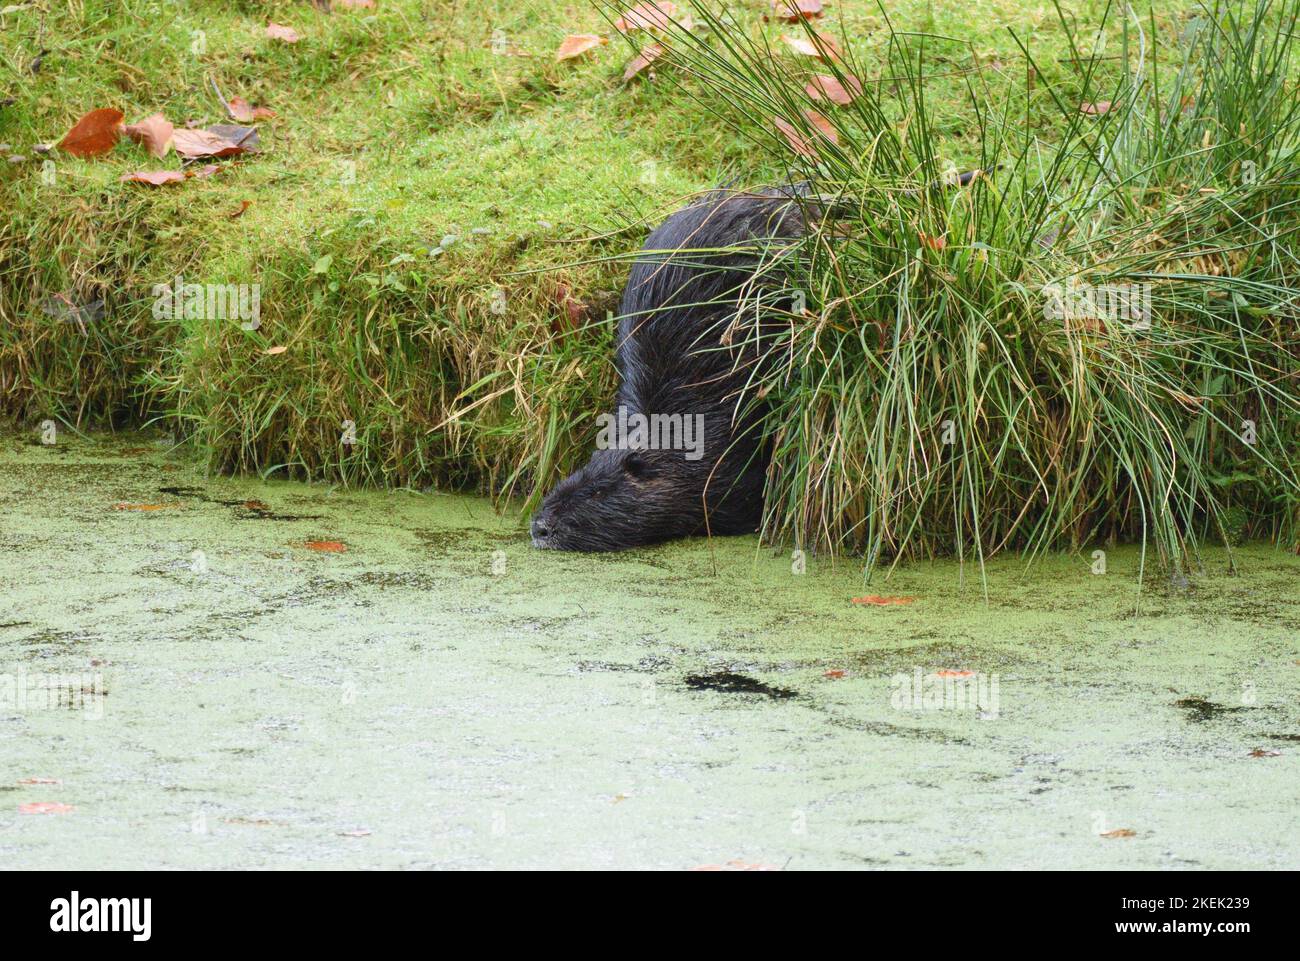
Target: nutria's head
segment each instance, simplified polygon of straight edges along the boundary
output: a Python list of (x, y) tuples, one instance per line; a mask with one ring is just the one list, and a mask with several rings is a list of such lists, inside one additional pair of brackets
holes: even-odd
[(586, 465), (560, 483), (546, 496), (531, 523), (533, 545), (540, 548), (590, 552), (619, 550), (690, 535), (698, 525), (695, 519), (700, 496), (682, 466), (681, 454), (672, 451), (599, 449)]

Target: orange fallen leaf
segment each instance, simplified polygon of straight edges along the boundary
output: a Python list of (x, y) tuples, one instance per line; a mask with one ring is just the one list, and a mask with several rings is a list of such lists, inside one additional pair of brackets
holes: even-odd
[(867, 595), (865, 596), (852, 598), (850, 603), (862, 605), (882, 606), (895, 605), (904, 605), (913, 603), (916, 598), (908, 596), (889, 596)]
[(92, 110), (81, 118), (57, 145), (59, 149), (76, 157), (87, 158), (100, 156), (110, 151), (117, 142), (121, 135), (124, 116), (121, 111), (109, 108)]
[(250, 123), (262, 119), (274, 118), (277, 114), (268, 108), (260, 106), (255, 107), (242, 97), (237, 96), (230, 99), (227, 104), (228, 112), (231, 118), (241, 123)]
[(607, 42), (607, 38), (592, 34), (567, 35), (554, 57), (557, 62), (576, 58)]
[(124, 128), (125, 135), (146, 147), (153, 156), (162, 159), (172, 147), (174, 127), (161, 113), (156, 113)]
[(276, 23), (272, 21), (268, 23), (265, 33), (268, 38), (282, 41), (288, 43), (296, 43), (300, 39), (299, 36), (293, 28), (289, 26)]
[(287, 350), (287, 346), (283, 345), (277, 345), (266, 348), (263, 353), (270, 356), (282, 354)]
[(20, 785), (58, 785), (62, 783), (60, 780), (51, 778), (35, 777), (19, 779), (16, 783)]
[(119, 502), (112, 505), (113, 509), (119, 511), (153, 512), (171, 508), (180, 507), (180, 503), (131, 503)]
[(309, 540), (304, 542), (303, 546), (310, 550), (319, 552), (332, 553), (346, 553), (347, 547), (343, 542), (337, 541)]
[(842, 54), (837, 44), (831, 36), (823, 32), (817, 31), (812, 37), (783, 35), (782, 40), (796, 52), (802, 55), (813, 57), (828, 61), (842, 59)]
[(1090, 115), (1102, 115), (1108, 113), (1111, 109), (1113, 105), (1111, 101), (1100, 101), (1095, 103), (1084, 102), (1080, 106), (1080, 111), (1085, 114)]
[(964, 678), (974, 676), (975, 672), (968, 670), (958, 670), (945, 669), (934, 672), (934, 676), (940, 678)]
[(1127, 828), (1118, 828), (1111, 831), (1101, 833), (1100, 837), (1113, 839), (1120, 838), (1128, 838), (1136, 836), (1136, 832)]
[(1253, 758), (1274, 757), (1281, 756), (1281, 752), (1277, 751), (1262, 749), (1258, 748), (1249, 752), (1248, 756)]
[(823, 115), (811, 109), (805, 109), (803, 113), (805, 117), (818, 132), (832, 143), (839, 145), (838, 135), (832, 123)]
[(252, 202), (247, 200), (241, 200), (238, 208), (227, 214), (228, 219), (234, 219), (239, 217), (250, 207)]
[(59, 814), (68, 813), (75, 810), (74, 806), (58, 802), (47, 802), (43, 801), (25, 803), (18, 806), (19, 814)]
[(558, 335), (578, 329), (586, 318), (587, 305), (573, 296), (572, 291), (566, 283), (561, 282), (556, 285), (555, 298), (557, 305), (563, 309), (564, 313), (553, 318), (551, 326), (552, 332)]
[(846, 671), (842, 669), (829, 669), (824, 672), (824, 677), (831, 679), (841, 679), (846, 677)]
[(822, 16), (824, 12), (822, 0), (771, 0), (770, 5), (777, 14), (778, 18), (790, 23), (794, 23), (805, 18), (810, 19)]
[(183, 182), (186, 178), (184, 173), (180, 171), (166, 170), (162, 171), (139, 171), (123, 175), (119, 178), (120, 182), (138, 182), (158, 186), (170, 183)]
[(641, 49), (640, 53), (629, 63), (623, 75), (623, 80), (626, 81), (631, 79), (664, 54), (665, 49), (660, 43), (651, 43)]
[(667, 0), (658, 0), (658, 2), (650, 2), (640, 3), (626, 11), (614, 24), (616, 30), (625, 34), (639, 29), (648, 30), (668, 30), (675, 20), (682, 29), (690, 30), (693, 25), (690, 13), (680, 14), (677, 5)]
[(847, 87), (836, 77), (828, 75), (817, 75), (805, 87), (806, 93), (814, 100), (826, 99), (838, 105), (847, 105), (862, 92), (862, 84), (857, 78), (846, 74)]
[(919, 236), (923, 244), (933, 250), (938, 251), (945, 249), (947, 245), (946, 236), (933, 237), (922, 232), (919, 232)]

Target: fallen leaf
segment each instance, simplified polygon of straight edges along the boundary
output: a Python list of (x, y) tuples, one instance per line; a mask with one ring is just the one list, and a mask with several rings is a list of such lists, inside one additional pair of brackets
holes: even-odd
[(231, 118), (242, 123), (246, 123), (251, 122), (254, 118), (254, 111), (252, 105), (242, 98), (237, 96), (231, 98), (226, 104), (228, 112)]
[(212, 164), (208, 164), (192, 172), (187, 172), (187, 176), (191, 176), (195, 178), (207, 178), (218, 172), (220, 169), (219, 165)]
[(269, 505), (259, 500), (246, 500), (242, 505), (245, 509), (257, 511), (266, 511), (270, 509)]
[(824, 672), (824, 677), (831, 679), (842, 679), (846, 677), (846, 671), (842, 669), (829, 669)]
[(112, 504), (112, 508), (117, 511), (153, 512), (173, 508), (180, 507), (180, 503), (128, 503), (121, 502)]
[(274, 22), (269, 22), (265, 32), (267, 37), (273, 39), (282, 41), (288, 43), (296, 43), (300, 38), (294, 29), (290, 26), (278, 24)]
[(564, 312), (562, 316), (557, 315), (552, 321), (551, 328), (553, 333), (560, 335), (567, 331), (576, 330), (585, 320), (587, 305), (574, 297), (568, 285), (561, 282), (556, 285), (556, 292), (555, 299), (558, 306), (563, 308)]
[(799, 54), (817, 58), (828, 61), (842, 59), (842, 53), (832, 37), (825, 33), (819, 31), (814, 33), (813, 37), (782, 35), (783, 41)]
[(334, 541), (309, 540), (304, 542), (303, 546), (310, 550), (319, 552), (332, 553), (346, 553), (347, 547), (343, 542)]
[(345, 9), (375, 9), (376, 5), (375, 0), (334, 0), (334, 4)]
[(860, 597), (852, 598), (851, 603), (862, 605), (882, 606), (895, 605), (904, 605), (913, 603), (916, 598), (908, 596), (889, 596), (867, 595)]
[(1281, 756), (1281, 752), (1277, 751), (1256, 748), (1247, 755), (1253, 758), (1274, 757)]
[(959, 670), (943, 669), (938, 671), (934, 672), (934, 676), (940, 678), (964, 678), (974, 676), (975, 672), (968, 670)]
[(824, 12), (822, 0), (771, 0), (770, 6), (777, 14), (778, 18), (786, 22), (793, 23), (805, 18), (810, 19), (822, 16)]
[(567, 36), (556, 53), (555, 60), (558, 62), (578, 57), (603, 44), (607, 43), (607, 39), (596, 34), (579, 34)]
[(1128, 838), (1136, 836), (1136, 832), (1127, 828), (1118, 828), (1111, 831), (1101, 833), (1099, 837), (1108, 838)]
[(241, 154), (247, 151), (245, 147), (208, 130), (177, 130), (174, 135), (173, 144), (177, 153), (186, 158), (219, 157)]
[(946, 236), (933, 237), (922, 232), (918, 232), (921, 240), (923, 244), (933, 250), (938, 251), (945, 249), (947, 245)]
[(265, 349), (264, 354), (272, 356), (282, 354), (287, 350), (287, 346), (281, 345), (276, 345)]
[(162, 159), (172, 147), (174, 127), (160, 112), (125, 127), (124, 133), (134, 141), (145, 146), (152, 155)]
[(124, 116), (121, 111), (109, 108), (92, 110), (81, 118), (56, 146), (75, 157), (86, 158), (100, 156), (110, 151), (120, 138)]
[(62, 783), (59, 779), (36, 777), (29, 777), (18, 780), (16, 783), (20, 785), (58, 785)]
[(818, 132), (832, 143), (839, 145), (838, 135), (832, 123), (823, 115), (810, 109), (805, 109), (803, 113), (805, 117)]
[(226, 124), (212, 124), (205, 128), (209, 132), (225, 139), (251, 152), (257, 150), (260, 146), (260, 136), (256, 127), (244, 125)]
[(123, 175), (119, 178), (120, 182), (139, 182), (159, 186), (169, 183), (183, 182), (186, 178), (183, 172), (166, 170), (167, 171), (139, 171)]
[(20, 814), (59, 814), (68, 813), (75, 810), (74, 806), (58, 802), (43, 802), (20, 803), (18, 810)]
[(640, 53), (629, 63), (623, 75), (623, 80), (626, 81), (631, 79), (664, 54), (665, 49), (660, 43), (651, 43), (641, 49)]
[(1079, 106), (1081, 112), (1088, 115), (1102, 115), (1108, 113), (1112, 107), (1112, 101), (1101, 101), (1094, 103), (1083, 103)]
[(782, 118), (778, 117), (773, 120), (774, 125), (785, 138), (793, 150), (800, 155), (812, 157), (816, 156), (816, 150), (811, 140), (800, 130)]
[(826, 99), (838, 105), (847, 105), (862, 92), (862, 84), (857, 78), (846, 74), (847, 87), (836, 77), (828, 75), (817, 75), (805, 86), (805, 90), (811, 99), (816, 100)]
[(228, 219), (234, 219), (239, 217), (250, 207), (252, 202), (247, 200), (242, 200), (239, 207), (227, 214)]
[(640, 3), (628, 10), (614, 22), (615, 29), (624, 34), (640, 29), (649, 30), (668, 30), (675, 21), (683, 29), (690, 30), (693, 25), (690, 13), (680, 14), (677, 5), (667, 0), (658, 0), (658, 2)]

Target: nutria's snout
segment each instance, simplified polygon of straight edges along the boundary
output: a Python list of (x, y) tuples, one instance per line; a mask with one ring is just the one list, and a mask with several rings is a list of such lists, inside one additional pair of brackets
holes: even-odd
[(549, 539), (552, 533), (552, 527), (550, 521), (540, 512), (531, 520), (530, 529), (533, 546), (540, 549), (547, 549), (553, 547)]

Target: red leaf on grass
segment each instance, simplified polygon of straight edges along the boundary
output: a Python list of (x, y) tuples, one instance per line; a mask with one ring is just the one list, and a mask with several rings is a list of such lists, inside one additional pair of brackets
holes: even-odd
[(862, 83), (855, 77), (846, 74), (847, 87), (836, 77), (828, 75), (818, 75), (804, 87), (806, 92), (813, 100), (826, 99), (838, 105), (847, 105), (862, 92)]
[(861, 605), (882, 606), (911, 604), (915, 601), (915, 597), (905, 596), (889, 596), (868, 595), (864, 596), (852, 598), (851, 603)]
[(226, 215), (230, 219), (235, 219), (239, 217), (250, 207), (252, 202), (247, 200), (242, 200), (239, 207)]
[(923, 232), (918, 232), (921, 240), (924, 245), (935, 251), (940, 251), (946, 248), (947, 244), (946, 237), (942, 236), (935, 237), (928, 235)]
[(170, 183), (183, 182), (187, 177), (180, 171), (164, 170), (162, 171), (139, 171), (123, 175), (119, 178), (121, 182), (136, 182), (159, 186)]
[(693, 25), (690, 13), (680, 14), (676, 4), (665, 0), (639, 3), (625, 12), (614, 24), (616, 30), (625, 34), (639, 29), (648, 30), (668, 30), (675, 20), (680, 27), (689, 30)]
[(786, 22), (793, 23), (805, 18), (810, 19), (822, 16), (824, 12), (822, 0), (771, 0), (770, 6), (776, 13), (778, 18)]
[(640, 53), (629, 63), (623, 75), (623, 81), (630, 80), (653, 62), (663, 55), (665, 49), (660, 43), (651, 43), (641, 49)]
[(160, 112), (125, 127), (124, 134), (134, 141), (146, 147), (153, 156), (162, 159), (172, 147), (174, 127)]
[(1111, 101), (1102, 101), (1094, 103), (1083, 103), (1079, 106), (1081, 112), (1088, 115), (1102, 115), (1108, 113), (1111, 109), (1113, 105)]
[(783, 35), (782, 40), (796, 52), (805, 56), (815, 57), (828, 61), (841, 59), (842, 55), (838, 46), (830, 35), (820, 31), (815, 33), (812, 37)]
[(293, 28), (289, 26), (276, 23), (272, 21), (268, 23), (265, 33), (268, 38), (282, 41), (288, 43), (296, 43), (300, 39), (299, 36)]
[(92, 110), (81, 118), (56, 146), (75, 157), (86, 158), (100, 156), (110, 151), (120, 138), (124, 116), (121, 111), (109, 108)]
[[(796, 153), (811, 157), (816, 155), (816, 149), (812, 140), (801, 130), (782, 118), (777, 117), (772, 121)], [(838, 136), (833, 126), (823, 115), (811, 110), (804, 110), (804, 115), (808, 122), (824, 137), (832, 143), (838, 144)]]
[(19, 814), (59, 814), (68, 813), (75, 810), (74, 806), (58, 802), (49, 802), (44, 801), (24, 803), (18, 806)]
[(607, 42), (606, 38), (593, 34), (579, 34), (567, 36), (557, 51), (555, 58), (557, 62), (576, 58)]
[(304, 542), (303, 546), (312, 551), (327, 553), (345, 553), (347, 549), (346, 545), (340, 541), (309, 540)]

